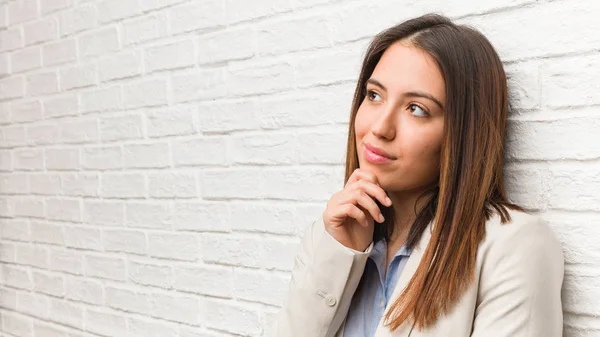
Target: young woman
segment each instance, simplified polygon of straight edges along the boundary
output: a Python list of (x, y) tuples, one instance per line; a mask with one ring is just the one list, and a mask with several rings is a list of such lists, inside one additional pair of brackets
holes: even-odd
[(499, 57), (487, 39), (474, 29), (453, 23), (443, 16), (430, 14), (404, 22), (377, 35), (367, 50), (354, 96), (349, 129), (344, 188), (331, 197), (322, 216), (307, 228), (293, 268), (288, 297), (270, 329), (272, 337), (365, 337), (437, 337), (557, 337), (562, 335), (561, 289), (564, 270), (562, 249), (552, 231), (535, 216), (508, 201), (503, 185), (503, 146), (508, 106), (506, 75)]

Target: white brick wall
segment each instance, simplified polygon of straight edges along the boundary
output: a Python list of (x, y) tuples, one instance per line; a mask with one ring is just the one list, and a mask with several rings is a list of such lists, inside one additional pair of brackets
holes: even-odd
[(600, 38), (599, 1), (591, 0), (396, 1), (331, 0), (0, 0), (0, 316), (1, 336), (36, 337), (133, 336), (181, 337), (264, 336), (284, 297), (300, 233), (321, 212), (325, 202), (342, 184), (345, 134), (353, 87), (364, 49), (373, 34), (400, 21), (430, 11), (438, 11), (481, 29), (497, 47), (507, 67), (516, 112), (510, 118), (506, 174), (512, 199), (543, 216), (562, 239), (567, 263), (564, 288), (565, 337), (600, 336), (600, 252), (597, 242), (600, 237), (600, 162), (600, 94)]

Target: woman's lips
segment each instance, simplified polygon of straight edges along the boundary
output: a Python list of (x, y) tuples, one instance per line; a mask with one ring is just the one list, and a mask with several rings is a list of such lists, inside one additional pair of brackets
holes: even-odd
[(379, 164), (388, 163), (392, 161), (393, 159), (387, 157), (379, 154), (372, 151), (368, 145), (367, 144), (364, 148), (364, 155), (367, 160), (372, 163)]

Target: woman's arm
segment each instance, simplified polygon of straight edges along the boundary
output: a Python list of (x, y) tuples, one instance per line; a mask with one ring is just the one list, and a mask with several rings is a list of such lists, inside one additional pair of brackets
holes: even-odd
[(561, 290), (564, 272), (564, 260), (561, 245), (548, 226), (540, 222), (539, 217), (526, 217), (528, 223), (510, 223), (500, 226), (517, 226), (512, 228), (496, 228), (500, 238), (491, 243), (485, 255), (485, 261), (482, 267), (479, 289), (479, 296), (472, 333), (471, 337), (562, 337), (563, 319), (561, 297)]
[(363, 252), (356, 251), (341, 244), (326, 231), (322, 219), (313, 222), (305, 231), (302, 240), (291, 274), (288, 295), (269, 332), (271, 337), (303, 337), (307, 336), (316, 337), (331, 337), (336, 333), (347, 313), (351, 299), (356, 289), (364, 270), (369, 253), (372, 249), (373, 243)]

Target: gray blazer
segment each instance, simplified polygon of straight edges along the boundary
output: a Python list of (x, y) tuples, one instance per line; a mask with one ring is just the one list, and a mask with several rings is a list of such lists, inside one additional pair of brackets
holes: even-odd
[[(380, 321), (374, 337), (557, 337), (562, 336), (563, 320), (561, 294), (564, 271), (564, 260), (561, 245), (552, 231), (539, 217), (516, 211), (509, 211), (513, 221), (502, 226), (497, 214), (487, 221), (485, 238), (478, 250), (475, 271), (475, 281), (449, 313), (439, 318), (435, 325), (423, 331), (412, 329), (409, 321), (393, 332)], [(358, 285), (373, 243), (363, 253), (353, 250), (342, 245), (326, 231), (323, 223), (321, 219), (315, 221), (306, 229), (292, 270), (288, 293), (283, 306), (269, 327), (268, 337), (342, 337), (346, 318), (352, 297)], [(408, 261), (398, 280), (390, 305), (405, 287), (416, 270), (431, 236), (431, 222)]]

